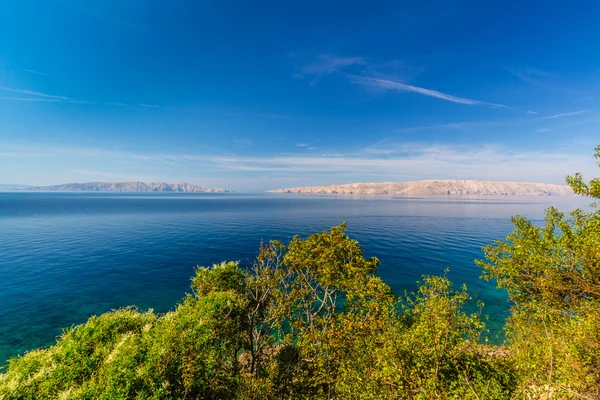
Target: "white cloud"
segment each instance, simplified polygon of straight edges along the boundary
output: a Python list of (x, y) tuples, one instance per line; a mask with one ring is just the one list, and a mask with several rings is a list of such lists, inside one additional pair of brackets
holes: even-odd
[(553, 119), (567, 117), (574, 116), (586, 113), (593, 111), (594, 110), (588, 109), (584, 109), (586, 110), (580, 110), (571, 112), (563, 113), (556, 114), (548, 116), (537, 118), (534, 120), (540, 120)]
[[(60, 103), (81, 104), (101, 106), (109, 106), (130, 108), (129, 107), (149, 109), (159, 109), (185, 111), (192, 112), (205, 111), (207, 110), (195, 107), (178, 107), (144, 103), (136, 104), (130, 104), (119, 102), (101, 102), (82, 100), (59, 95), (53, 95), (45, 93), (8, 87), (0, 86), (0, 93), (5, 92), (18, 94), (20, 96), (14, 95), (10, 96), (0, 95), (0, 100), (31, 102), (43, 102)], [(255, 118), (262, 118), (286, 120), (292, 118), (291, 116), (271, 113), (247, 112), (239, 112), (221, 111), (221, 114), (228, 116), (235, 116)]]
[(20, 98), (15, 97), (11, 98), (5, 97), (4, 99), (18, 100), (23, 101), (48, 101), (63, 102), (85, 104), (91, 104), (90, 102), (71, 98), (64, 96), (52, 95), (40, 92), (19, 89), (2, 86), (0, 86), (0, 91), (5, 91), (13, 93), (17, 93), (23, 95), (33, 96), (34, 97)]
[(377, 180), (462, 179), (518, 181), (528, 181), (550, 183), (564, 183), (564, 176), (578, 171), (592, 173), (594, 169), (592, 158), (565, 153), (521, 152), (510, 152), (503, 148), (485, 147), (471, 149), (467, 148), (424, 146), (420, 149), (416, 144), (409, 154), (398, 155), (390, 152), (386, 158), (361, 155), (346, 155), (335, 157), (311, 156), (238, 157), (217, 157), (214, 161), (220, 168), (242, 172), (257, 171), (273, 173), (284, 173), (309, 176), (313, 179), (317, 176), (327, 175), (330, 181), (335, 181), (335, 177), (359, 181), (367, 177)]
[(519, 68), (517, 69), (504, 66), (501, 67), (517, 77), (522, 81), (527, 83), (539, 85), (543, 83), (542, 79), (547, 78), (551, 76), (551, 74), (545, 71), (536, 68), (528, 67)]
[(400, 128), (393, 130), (396, 132), (411, 132), (427, 130), (438, 129), (444, 129), (448, 128), (459, 129), (466, 127), (473, 126), (473, 123), (456, 122), (454, 123), (438, 124), (410, 127)]
[(313, 77), (310, 83), (311, 86), (317, 83), (322, 76), (329, 74), (336, 73), (348, 67), (359, 65), (366, 65), (368, 64), (365, 58), (361, 57), (347, 57), (328, 54), (321, 54), (309, 63), (301, 68), (299, 73), (294, 74), (294, 77), (302, 78), (306, 76)]
[(49, 75), (38, 71), (27, 69), (22, 70), (24, 71), (33, 74), (48, 77)]
[[(81, 175), (85, 180), (89, 180), (91, 177), (96, 178), (107, 178), (114, 181), (116, 179), (124, 181), (143, 181), (147, 182), (158, 181), (162, 180), (155, 175), (144, 175), (144, 176), (136, 174), (119, 173), (100, 171), (81, 169), (76, 169), (71, 171), (77, 175)], [(82, 179), (78, 179), (79, 183)]]
[(347, 75), (351, 82), (361, 85), (381, 88), (381, 89), (411, 92), (423, 95), (461, 104), (472, 105), (487, 106), (499, 108), (512, 108), (505, 105), (480, 101), (467, 98), (459, 97), (433, 90), (406, 84), (384, 79), (375, 78), (353, 75)]
[(0, 100), (20, 101), (29, 102), (50, 102), (57, 103), (61, 102), (76, 103), (76, 102), (67, 101), (63, 100), (48, 98), (29, 98), (25, 97), (5, 96), (0, 96)]
[[(504, 127), (538, 123), (543, 124), (543, 121), (548, 120), (570, 117), (574, 117), (597, 111), (592, 109), (586, 109), (572, 112), (568, 112), (551, 115), (543, 117), (533, 118), (526, 118), (502, 120), (494, 120), (474, 122), (455, 122), (440, 124), (433, 124), (420, 126), (406, 127), (395, 129), (394, 132), (410, 132), (427, 130), (458, 129), (468, 129), (479, 128), (479, 129), (495, 127)], [(598, 124), (598, 118), (592, 118), (587, 120), (573, 119), (574, 121), (567, 124), (563, 123), (560, 126), (553, 122), (552, 130), (557, 130), (558, 126), (560, 128), (578, 126), (586, 124)], [(542, 130), (548, 127), (542, 126)]]

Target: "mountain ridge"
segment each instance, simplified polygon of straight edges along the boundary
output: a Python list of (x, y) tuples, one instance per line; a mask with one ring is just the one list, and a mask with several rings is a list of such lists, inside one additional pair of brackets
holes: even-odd
[(171, 184), (163, 182), (86, 182), (84, 183), (71, 183), (47, 186), (27, 186), (23, 189), (12, 189), (15, 190), (41, 191), (96, 192), (169, 192), (192, 193), (221, 193), (232, 192), (229, 190), (218, 188), (211, 188), (203, 186), (186, 183), (175, 183)]
[(296, 187), (270, 190), (267, 192), (276, 193), (327, 194), (381, 194), (404, 195), (519, 195), (542, 196), (568, 196), (574, 194), (569, 186), (552, 184), (525, 182), (482, 181), (470, 180), (423, 180), (421, 181), (366, 183), (356, 183), (337, 185)]

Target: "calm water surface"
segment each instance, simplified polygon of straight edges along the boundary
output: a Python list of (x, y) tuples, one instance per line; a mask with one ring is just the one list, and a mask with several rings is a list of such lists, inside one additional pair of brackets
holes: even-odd
[(546, 206), (554, 205), (565, 211), (586, 205), (586, 199), (550, 197), (440, 197), (430, 198), (338, 196), (332, 197), (281, 195), (197, 194), (36, 193), (0, 193), (0, 366), (10, 357), (34, 348), (52, 344), (63, 327), (84, 322), (89, 316), (127, 305), (164, 312), (172, 309), (188, 290), (194, 267), (229, 260), (238, 260), (247, 265), (255, 255), (261, 240), (277, 239), (287, 241), (296, 233), (305, 236), (347, 221), (349, 236), (359, 240), (367, 256), (376, 256), (382, 261), (378, 274), (398, 293), (415, 288), (415, 282), (424, 274), (439, 274), (450, 266), (450, 277), (456, 284), (463, 283), (485, 303), (491, 340), (495, 340), (509, 308), (504, 293), (478, 278), (482, 272), (472, 261), (482, 256), (481, 247), (512, 232), (509, 216), (519, 214), (540, 221)]

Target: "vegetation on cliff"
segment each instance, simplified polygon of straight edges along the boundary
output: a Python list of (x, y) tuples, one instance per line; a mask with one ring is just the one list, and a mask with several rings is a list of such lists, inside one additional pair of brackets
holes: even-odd
[[(464, 307), (471, 299), (466, 287), (454, 288), (445, 276), (425, 276), (416, 292), (397, 297), (376, 274), (378, 259), (365, 257), (357, 242), (346, 235), (344, 224), (304, 239), (295, 237), (288, 245), (275, 241), (262, 245), (253, 266), (243, 269), (234, 261), (197, 269), (188, 295), (172, 312), (162, 315), (126, 308), (90, 318), (87, 323), (66, 330), (54, 346), (11, 359), (7, 373), (0, 375), (0, 399), (316, 399), (451, 399), (563, 399), (600, 398), (600, 212), (577, 210), (567, 215), (550, 207), (543, 226), (536, 226), (523, 217), (512, 218), (516, 230), (504, 240), (484, 248), (485, 260), (476, 261), (483, 268), (484, 278), (496, 280), (498, 287), (506, 290), (512, 305), (511, 316), (506, 326), (506, 343), (498, 347), (484, 344), (485, 325), (480, 312), (468, 313)], [(574, 192), (600, 199), (600, 180), (596, 179), (586, 184), (580, 175), (567, 178)]]

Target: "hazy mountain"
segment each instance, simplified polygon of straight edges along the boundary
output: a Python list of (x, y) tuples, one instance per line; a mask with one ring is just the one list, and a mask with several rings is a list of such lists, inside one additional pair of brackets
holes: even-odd
[(551, 184), (516, 182), (500, 182), (465, 180), (423, 180), (425, 181), (366, 183), (361, 183), (325, 186), (305, 187), (298, 187), (272, 190), (269, 192), (280, 193), (332, 194), (382, 194), (405, 195), (521, 195), (544, 196), (558, 196), (573, 195), (572, 190), (567, 186)]
[(6, 191), (25, 190), (29, 190), (34, 187), (31, 187), (33, 186), (14, 184), (0, 184), (0, 191)]
[[(162, 182), (153, 182), (149, 183), (139, 182), (119, 182), (115, 183), (97, 182), (90, 182), (86, 183), (72, 183), (49, 186), (28, 186), (19, 190), (52, 191), (64, 191), (117, 192), (174, 192), (197, 193), (216, 193), (229, 192), (229, 190), (193, 185), (186, 183), (178, 183), (170, 184)], [(18, 185), (8, 185), (13, 187)], [(11, 189), (15, 191), (20, 189)]]

